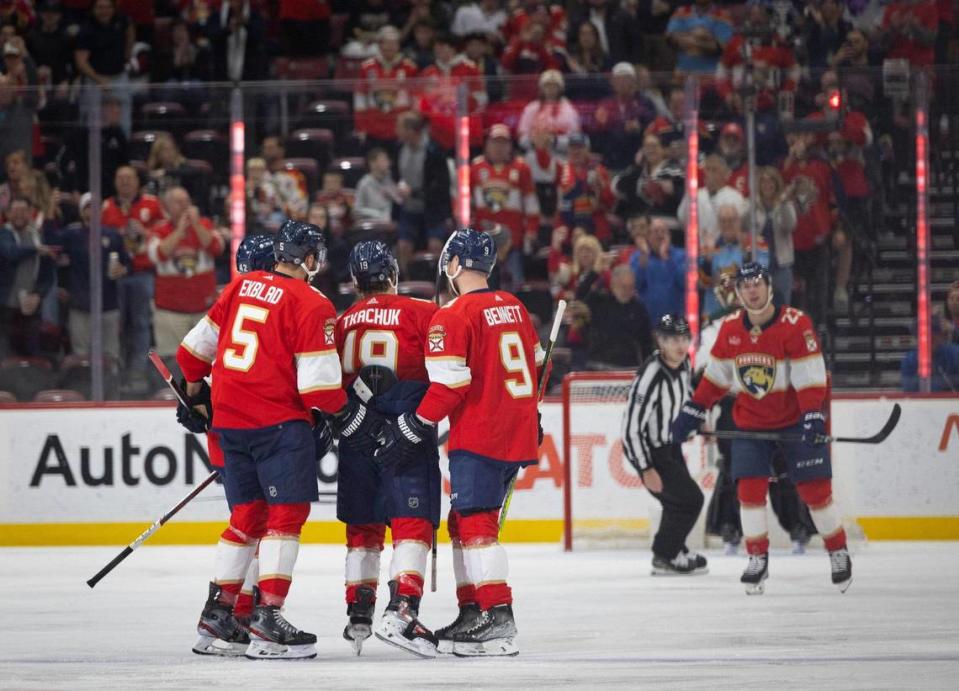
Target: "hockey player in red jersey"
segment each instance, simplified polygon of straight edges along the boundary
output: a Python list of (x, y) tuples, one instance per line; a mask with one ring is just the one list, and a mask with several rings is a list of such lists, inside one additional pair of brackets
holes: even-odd
[[(441, 477), (435, 435), (419, 447), (419, 454), (402, 464), (382, 466), (372, 453), (345, 441), (340, 441), (337, 495), (337, 518), (346, 524), (346, 597), (349, 620), (343, 634), (359, 655), (365, 639), (375, 632), (379, 639), (422, 657), (436, 657), (436, 639), (417, 619), (428, 555), (440, 516)], [(424, 358), (427, 330), (437, 307), (433, 302), (397, 295), (398, 264), (387, 246), (379, 241), (359, 242), (350, 253), (349, 268), (359, 299), (337, 320), (336, 341), (342, 364), (344, 388), (374, 410), (388, 417), (415, 411), (429, 384)], [(394, 550), (389, 570), (390, 602), (374, 630), (372, 625), (386, 524), (390, 525)]]
[(686, 440), (705, 419), (705, 411), (731, 389), (737, 393), (732, 415), (738, 430), (762, 430), (801, 434), (802, 441), (780, 442), (741, 438), (732, 440), (732, 474), (736, 481), (744, 536), (750, 561), (741, 579), (748, 594), (762, 594), (768, 573), (768, 540), (765, 506), (770, 473), (770, 462), (777, 443), (781, 445), (791, 478), (829, 552), (833, 581), (844, 593), (851, 583), (852, 569), (840, 513), (832, 498), (830, 448), (819, 441), (826, 433), (824, 410), (826, 395), (826, 369), (810, 317), (793, 307), (773, 305), (773, 289), (768, 269), (755, 262), (744, 263), (737, 274), (736, 291), (744, 310), (735, 312), (723, 321), (702, 380), (672, 426), (673, 440)]
[(212, 374), (213, 427), (224, 453), (223, 482), (231, 512), (230, 523), (217, 546), (215, 577), (201, 620), (211, 633), (229, 635), (238, 625), (231, 611), (259, 543), (260, 577), (249, 630), (251, 641), (245, 655), (254, 659), (315, 657), (315, 636), (293, 627), (281, 614), (297, 556), (300, 531), (309, 513), (309, 503), (317, 499), (316, 451), (312, 429), (314, 409), (334, 415), (332, 423), (342, 438), (372, 439), (380, 418), (354, 400), (348, 403), (341, 387), (341, 370), (335, 348), (335, 310), (327, 298), (307, 284), (326, 258), (319, 227), (287, 220), (277, 234), (274, 253), (277, 264), (273, 272), (253, 271), (231, 282), (208, 313), (183, 340), (176, 357), (187, 382), (187, 395), (198, 395), (204, 377)]
[(453, 233), (440, 256), (438, 272), (446, 277), (456, 298), (438, 311), (429, 326), (425, 358), (431, 386), (415, 412), (403, 414), (385, 427), (383, 448), (377, 452), (388, 463), (401, 463), (431, 437), (438, 421), (450, 417), (449, 456), (450, 462), (451, 510), (448, 521), (460, 614), (452, 624), (435, 632), (442, 651), (462, 656), (517, 655), (511, 591), (507, 584), (508, 566), (505, 551), (498, 541), (498, 515), (509, 486), (520, 467), (538, 462), (537, 369), (543, 365), (544, 354), (527, 310), (512, 294), (488, 289), (487, 278), (496, 261), (493, 238), (470, 228)]

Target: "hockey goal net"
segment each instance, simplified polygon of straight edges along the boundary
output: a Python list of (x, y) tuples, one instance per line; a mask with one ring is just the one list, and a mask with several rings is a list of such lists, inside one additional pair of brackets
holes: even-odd
[[(621, 429), (629, 391), (636, 372), (577, 372), (567, 375), (563, 383), (564, 531), (565, 550), (647, 546), (659, 523), (662, 507), (644, 488), (637, 472), (628, 462), (622, 448)], [(705, 535), (705, 513), (717, 479), (717, 449), (715, 444), (703, 442), (704, 437), (696, 436), (682, 448), (691, 475), (701, 487), (705, 496), (705, 506), (687, 541), (689, 548), (720, 547), (721, 539)], [(771, 542), (774, 547), (787, 549), (791, 544), (789, 536), (779, 525), (771, 509), (767, 507)], [(863, 545), (866, 539), (857, 523), (848, 517), (843, 523), (853, 545)], [(843, 499), (843, 489), (838, 478), (834, 478), (834, 494)]]

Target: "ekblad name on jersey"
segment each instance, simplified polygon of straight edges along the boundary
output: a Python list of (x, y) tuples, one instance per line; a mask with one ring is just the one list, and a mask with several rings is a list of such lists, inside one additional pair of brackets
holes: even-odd
[(436, 312), (428, 330), (425, 359), (431, 385), (416, 413), (433, 423), (450, 416), (449, 458), (475, 458), (500, 461), (530, 463), (538, 460), (537, 429), (537, 369), (543, 366), (544, 353), (528, 313), (516, 297), (508, 293), (486, 289), (468, 293), (455, 299)]
[(358, 301), (340, 316), (336, 325), (336, 347), (341, 354), (344, 388), (348, 388), (362, 367), (368, 365), (380, 365), (391, 369), (399, 380), (428, 382), (428, 376), (424, 362), (427, 329), (438, 307), (433, 302), (409, 297), (389, 294), (377, 294)]
[(271, 272), (253, 271), (238, 278), (228, 285), (208, 313), (185, 337), (176, 357), (187, 381), (196, 381), (213, 371), (213, 428), (259, 428), (299, 419), (312, 423), (311, 407), (330, 413), (340, 410), (347, 400), (341, 386), (341, 369), (335, 341), (336, 312), (331, 302), (320, 292), (302, 280)]
[(796, 424), (802, 413), (822, 410), (826, 396), (826, 370), (819, 343), (811, 320), (806, 314), (792, 307), (778, 307), (773, 318), (763, 328), (755, 328), (748, 323), (745, 311), (739, 311), (726, 318), (721, 325), (702, 381), (693, 397), (695, 402), (708, 408), (730, 390), (737, 395), (732, 415), (738, 428), (745, 429), (780, 429)]

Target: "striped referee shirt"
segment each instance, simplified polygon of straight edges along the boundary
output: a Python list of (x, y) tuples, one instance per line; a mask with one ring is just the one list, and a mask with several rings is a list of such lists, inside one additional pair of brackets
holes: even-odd
[(670, 428), (672, 423), (678, 415), (683, 404), (691, 395), (691, 368), (688, 356), (676, 369), (669, 368), (656, 352), (644, 362), (630, 388), (622, 425), (623, 447), (627, 460), (640, 472), (652, 467), (652, 450), (672, 443)]

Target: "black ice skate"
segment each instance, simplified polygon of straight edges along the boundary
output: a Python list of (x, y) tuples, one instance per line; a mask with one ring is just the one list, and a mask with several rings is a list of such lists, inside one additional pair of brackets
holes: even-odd
[(347, 613), (349, 617), (349, 622), (343, 632), (344, 639), (351, 642), (354, 652), (358, 657), (361, 653), (364, 641), (372, 635), (372, 622), (375, 606), (375, 590), (368, 586), (360, 586), (356, 592), (357, 601), (348, 605)]
[(670, 560), (654, 555), (652, 562), (652, 575), (656, 576), (667, 575), (700, 575), (708, 573), (707, 562), (705, 557), (696, 553), (685, 551), (681, 551), (674, 559)]
[(843, 548), (829, 552), (832, 582), (839, 588), (842, 593), (846, 592), (851, 584), (852, 576), (852, 570), (851, 559), (847, 549)]
[(764, 594), (764, 582), (768, 576), (768, 553), (764, 553), (757, 555), (749, 555), (749, 562), (746, 569), (741, 577), (741, 581), (745, 586), (745, 591), (747, 595)]
[(234, 657), (243, 655), (251, 641), (243, 625), (234, 617), (230, 606), (220, 602), (221, 587), (212, 581), (209, 585), (209, 594), (197, 627), (199, 637), (192, 649), (196, 654)]
[(515, 656), (520, 652), (514, 641), (517, 632), (511, 606), (503, 603), (482, 612), (478, 622), (471, 627), (453, 636), (453, 654), (462, 657), (485, 656)]
[(435, 635), (438, 641), (437, 651), (442, 654), (451, 654), (453, 651), (453, 636), (458, 633), (465, 631), (477, 624), (483, 615), (477, 604), (470, 603), (460, 607), (459, 612), (455, 620), (451, 623), (435, 631)]
[(395, 594), (397, 583), (391, 580), (390, 587), (392, 595), (390, 603), (376, 627), (375, 634), (380, 640), (420, 657), (433, 658), (437, 655), (437, 637), (417, 619), (419, 603), (419, 598)]
[(250, 624), (250, 644), (245, 654), (248, 659), (303, 659), (316, 657), (316, 635), (298, 630), (283, 617), (280, 607), (260, 604), (259, 592), (255, 594), (254, 609)]

